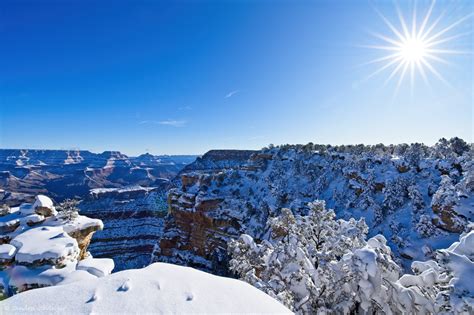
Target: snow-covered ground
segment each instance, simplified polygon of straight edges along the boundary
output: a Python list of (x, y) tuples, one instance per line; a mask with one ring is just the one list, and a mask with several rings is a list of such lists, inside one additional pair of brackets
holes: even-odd
[(0, 303), (0, 313), (15, 314), (167, 314), (218, 314), (228, 313), (279, 314), (292, 314), (287, 308), (266, 294), (244, 282), (238, 280), (216, 276), (190, 268), (162, 263), (155, 263), (145, 268), (122, 271), (102, 278), (91, 278), (64, 285), (28, 291), (14, 296)]
[[(115, 192), (119, 194), (121, 193), (137, 191), (141, 191), (148, 192), (153, 190), (157, 188), (155, 187), (143, 187), (139, 185), (131, 185), (126, 187), (118, 188), (95, 188), (90, 190), (90, 194), (94, 196), (96, 196), (100, 194), (111, 193)], [(164, 179), (162, 180), (166, 180), (168, 179)]]

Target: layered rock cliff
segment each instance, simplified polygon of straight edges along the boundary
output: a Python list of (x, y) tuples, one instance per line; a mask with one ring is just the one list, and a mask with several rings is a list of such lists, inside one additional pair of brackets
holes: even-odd
[[(190, 172), (181, 174), (181, 186), (169, 191), (168, 198), (168, 209), (163, 236), (157, 243), (152, 261), (164, 261), (189, 265), (225, 274), (227, 258), (226, 249), (228, 239), (246, 233), (258, 238), (265, 233), (264, 225), (268, 217), (278, 214), (279, 209), (286, 207), (300, 213), (306, 213), (308, 202), (317, 199), (324, 199), (330, 208), (334, 208), (340, 218), (365, 218), (370, 228), (370, 235), (383, 233), (400, 261), (407, 267), (412, 259), (425, 260), (435, 249), (449, 246), (474, 218), (474, 194), (473, 183), (474, 165), (472, 151), (461, 139), (440, 142), (435, 147), (427, 147), (419, 144), (400, 146), (359, 146), (337, 147), (312, 145), (269, 148), (253, 154), (247, 159), (203, 163), (199, 161), (185, 168)], [(225, 167), (207, 167), (219, 164)]]
[(188, 173), (195, 170), (204, 171), (212, 171), (214, 170), (219, 171), (225, 169), (232, 169), (240, 166), (247, 163), (247, 161), (253, 154), (259, 152), (254, 150), (212, 150), (209, 151), (201, 157), (196, 158), (194, 162), (187, 165), (183, 169), (180, 173)]
[(117, 271), (135, 268), (140, 268), (149, 264), (152, 252), (157, 238), (162, 234), (163, 226), (163, 218), (166, 213), (166, 198), (165, 194), (166, 186), (150, 188), (137, 186), (116, 189), (93, 189), (88, 197), (80, 204), (81, 214), (102, 220), (107, 228), (94, 234), (89, 250), (96, 257), (106, 257), (114, 260)]

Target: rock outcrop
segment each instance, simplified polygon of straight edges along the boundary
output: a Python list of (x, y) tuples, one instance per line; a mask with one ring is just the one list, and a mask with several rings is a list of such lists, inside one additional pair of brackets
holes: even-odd
[(72, 279), (87, 277), (97, 277), (98, 272), (92, 273), (83, 268), (76, 268), (82, 259), (87, 259), (90, 265), (101, 265), (104, 275), (110, 273), (113, 267), (113, 261), (109, 259), (102, 262), (94, 259), (87, 251), (88, 246), (93, 233), (103, 228), (102, 221), (81, 216), (69, 221), (58, 217), (52, 200), (43, 195), (38, 195), (33, 204), (23, 204), (17, 207), (10, 208), (0, 216), (0, 224), (3, 228), (1, 232), (0, 259), (0, 296), (4, 298), (30, 289), (54, 285)]
[[(225, 274), (225, 269), (222, 269), (222, 263), (225, 257), (221, 255), (225, 252), (228, 237), (237, 233), (240, 229), (239, 221), (234, 218), (220, 215), (220, 207), (224, 199), (217, 197), (204, 197), (197, 192), (181, 192), (178, 188), (170, 191), (168, 195), (169, 213), (169, 218), (167, 222), (167, 236), (160, 241), (157, 247), (155, 255), (166, 256), (168, 261), (179, 264), (186, 264), (190, 266), (212, 271), (219, 274)], [(193, 256), (188, 254), (193, 252)]]
[(256, 151), (222, 150), (214, 150), (205, 154), (202, 158), (198, 158), (195, 163), (189, 165), (181, 172), (180, 179), (181, 186), (168, 190), (168, 215), (166, 219), (165, 234), (156, 245), (151, 261), (163, 261), (191, 266), (219, 274), (227, 274), (226, 262), (227, 258), (226, 250), (228, 238), (239, 234), (243, 229), (242, 225), (243, 217), (230, 208), (226, 202), (230, 197), (220, 191), (227, 176), (224, 170), (233, 171), (238, 170), (248, 174), (262, 169), (270, 158), (266, 155), (261, 155)]
[(183, 174), (191, 172), (195, 170), (203, 171), (204, 170), (208, 172), (214, 170), (219, 171), (223, 169), (232, 169), (237, 168), (247, 163), (248, 159), (254, 154), (259, 152), (258, 151), (252, 150), (212, 150), (209, 151), (201, 157), (199, 157), (192, 163), (187, 165), (180, 173)]

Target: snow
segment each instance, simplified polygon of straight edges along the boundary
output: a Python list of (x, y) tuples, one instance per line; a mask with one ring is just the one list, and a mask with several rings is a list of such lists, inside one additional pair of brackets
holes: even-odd
[(66, 279), (70, 274), (74, 272), (75, 267), (75, 263), (68, 263), (64, 268), (56, 268), (49, 265), (46, 265), (35, 268), (19, 265), (14, 266), (6, 271), (10, 278), (8, 285), (15, 291), (19, 290), (21, 291), (25, 288), (37, 287), (52, 286)]
[(469, 292), (474, 293), (474, 262), (468, 259), (466, 256), (453, 253), (450, 258), (451, 260), (448, 264), (449, 268), (453, 271), (454, 276), (450, 283), (452, 285), (462, 294), (464, 292)]
[(98, 226), (100, 230), (102, 230), (104, 226), (102, 221), (99, 219), (95, 219), (80, 215), (72, 221), (65, 222), (62, 222), (63, 228), (67, 233), (71, 233), (78, 230), (83, 230), (94, 226)]
[(145, 187), (138, 185), (130, 185), (125, 187), (117, 188), (94, 188), (89, 190), (89, 194), (92, 195), (96, 195), (108, 193), (120, 193), (118, 194), (130, 192), (139, 191), (149, 192), (154, 190), (158, 187)]
[(14, 226), (19, 224), (20, 222), (20, 220), (18, 219), (12, 219), (12, 220), (0, 222), (0, 230), (7, 230), (14, 227)]
[(19, 210), (23, 215), (34, 214), (35, 212), (35, 210), (31, 203), (23, 203), (19, 208)]
[(9, 260), (13, 258), (16, 251), (16, 248), (13, 246), (9, 244), (3, 244), (1, 245), (0, 246), (0, 260)]
[(451, 297), (451, 304), (458, 313), (464, 310), (465, 305), (469, 305), (470, 310), (474, 312), (474, 231), (471, 232), (461, 238), (459, 242), (454, 243), (451, 247), (446, 250), (448, 263), (447, 264), (448, 268), (452, 273), (453, 277), (448, 284), (454, 288)]
[(447, 249), (439, 250), (434, 260), (423, 262), (414, 262), (411, 266), (416, 275), (404, 275), (394, 284), (401, 289), (398, 293), (403, 292), (409, 292), (414, 299), (414, 306), (422, 310), (426, 310), (433, 313), (473, 314), (474, 308), (474, 271), (474, 248), (473, 244), (474, 236), (474, 230), (469, 233), (462, 235), (459, 241), (454, 243)]
[(33, 205), (33, 209), (35, 209), (38, 207), (54, 208), (53, 207), (53, 201), (48, 197), (44, 195), (37, 195), (35, 199), (35, 201)]
[(29, 215), (25, 217), (26, 222), (31, 225), (42, 222), (46, 218), (42, 215), (40, 215), (35, 213), (30, 215)]
[(459, 255), (466, 255), (467, 258), (469, 258), (473, 259), (472, 255), (474, 254), (474, 231), (472, 231), (460, 239), (460, 241), (458, 242), (453, 243), (448, 249), (448, 251), (450, 251)]
[(78, 262), (77, 266), (77, 270), (84, 270), (98, 277), (102, 277), (111, 273), (114, 268), (114, 264), (113, 260), (106, 258), (93, 258), (90, 256), (85, 259)]
[(68, 284), (28, 291), (1, 302), (0, 308), (10, 314), (36, 314), (40, 313), (57, 314), (151, 314), (230, 313), (291, 314), (289, 310), (269, 296), (248, 284), (238, 280), (216, 276), (200, 271), (191, 268), (162, 263), (155, 263), (145, 268), (122, 271), (102, 278), (88, 279)]
[(367, 247), (362, 248), (355, 251), (355, 256), (359, 259), (361, 263), (360, 267), (362, 272), (367, 272), (368, 276), (373, 277), (375, 277), (377, 272), (377, 260), (376, 262), (377, 255), (373, 249), (369, 246), (369, 243)]
[(19, 249), (15, 257), (15, 261), (19, 263), (30, 264), (46, 261), (51, 261), (55, 263), (60, 263), (66, 259), (71, 260), (76, 259), (79, 254), (79, 248), (76, 240), (68, 235), (66, 233), (62, 227), (43, 226), (31, 229), (15, 237), (11, 242), (11, 244)]

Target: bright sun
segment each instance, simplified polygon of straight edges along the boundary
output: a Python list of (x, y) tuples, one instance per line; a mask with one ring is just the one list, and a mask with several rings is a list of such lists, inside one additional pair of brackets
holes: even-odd
[(427, 47), (426, 43), (422, 40), (415, 38), (410, 38), (403, 42), (400, 46), (400, 54), (402, 58), (403, 58), (405, 62), (413, 63), (417, 63), (422, 61), (426, 57), (427, 53)]
[(448, 34), (451, 30), (473, 15), (470, 14), (441, 29), (437, 29), (443, 16), (443, 14), (433, 21), (430, 20), (435, 3), (433, 0), (424, 17), (418, 25), (417, 18), (416, 5), (413, 11), (411, 25), (408, 25), (399, 7), (397, 5), (397, 12), (400, 24), (399, 28), (395, 27), (385, 16), (378, 11), (377, 12), (391, 31), (392, 35), (390, 36), (374, 33), (373, 35), (377, 38), (385, 42), (381, 45), (370, 45), (365, 47), (386, 51), (386, 55), (371, 61), (368, 63), (385, 63), (368, 77), (370, 78), (388, 69), (392, 70), (385, 83), (387, 83), (398, 74), (399, 76), (396, 91), (398, 90), (402, 82), (408, 73), (410, 74), (411, 87), (413, 88), (416, 73), (419, 73), (427, 85), (428, 84), (427, 73), (431, 73), (443, 82), (447, 83), (440, 73), (435, 69), (434, 62), (449, 64), (442, 56), (444, 55), (465, 53), (464, 52), (442, 48), (441, 45), (458, 38), (469, 34), (469, 32), (457, 34)]

